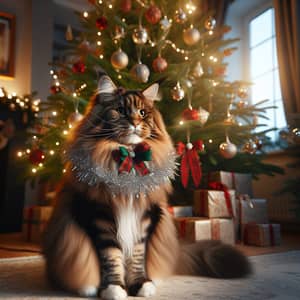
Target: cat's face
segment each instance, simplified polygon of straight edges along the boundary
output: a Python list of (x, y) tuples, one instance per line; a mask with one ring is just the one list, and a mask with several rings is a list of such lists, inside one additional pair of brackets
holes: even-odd
[(142, 92), (121, 90), (117, 88), (107, 76), (104, 76), (99, 82), (97, 95), (91, 108), (90, 109), (85, 121), (84, 132), (86, 136), (94, 137), (96, 140), (101, 139), (112, 140), (118, 143), (128, 145), (132, 145), (140, 143), (148, 139), (155, 138), (157, 134), (157, 130), (154, 119), (155, 109), (153, 105), (153, 101), (157, 94), (158, 88), (157, 83), (151, 86)]

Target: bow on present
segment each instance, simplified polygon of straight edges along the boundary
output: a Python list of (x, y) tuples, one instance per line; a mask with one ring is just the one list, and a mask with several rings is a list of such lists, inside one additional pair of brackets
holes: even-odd
[(150, 172), (145, 163), (145, 161), (151, 161), (152, 157), (152, 153), (150, 149), (150, 146), (146, 143), (140, 143), (135, 147), (133, 151), (129, 151), (126, 147), (121, 146), (120, 145), (119, 150), (114, 150), (112, 153), (114, 160), (118, 162), (119, 163), (119, 167), (118, 172), (121, 173), (125, 172), (129, 173), (132, 169), (136, 170), (141, 176), (144, 176), (150, 173)]
[(230, 194), (228, 188), (228, 187), (220, 182), (210, 182), (209, 184), (209, 188), (214, 190), (223, 191), (224, 193), (226, 204), (228, 211), (229, 214), (233, 217), (234, 217), (233, 209)]
[(193, 143), (187, 143), (186, 145), (180, 141), (177, 145), (177, 154), (182, 157), (181, 158), (181, 179), (182, 185), (186, 188), (188, 184), (189, 174), (191, 171), (191, 175), (195, 186), (198, 187), (201, 181), (202, 175), (201, 163), (199, 158), (198, 151), (204, 150), (203, 149), (203, 142), (202, 140), (198, 140)]

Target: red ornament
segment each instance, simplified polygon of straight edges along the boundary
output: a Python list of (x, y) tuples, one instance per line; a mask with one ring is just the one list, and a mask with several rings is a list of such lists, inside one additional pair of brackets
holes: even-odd
[(161, 11), (156, 5), (152, 5), (146, 10), (145, 15), (145, 17), (147, 21), (151, 24), (155, 24), (158, 23), (162, 16)]
[(56, 94), (60, 92), (61, 92), (61, 88), (59, 86), (53, 85), (50, 87), (50, 90), (52, 94)]
[(132, 6), (132, 4), (131, 0), (122, 0), (120, 4), (121, 10), (122, 12), (127, 13), (131, 10)]
[(152, 66), (154, 71), (160, 73), (166, 70), (166, 69), (168, 65), (167, 61), (163, 58), (159, 56), (160, 57), (155, 58), (153, 61)]
[(199, 111), (195, 109), (193, 109), (187, 108), (189, 109), (185, 109), (182, 114), (183, 119), (187, 121), (196, 120), (200, 119), (199, 118)]
[(37, 165), (41, 163), (42, 163), (45, 158), (44, 152), (43, 151), (39, 149), (34, 149), (36, 150), (32, 150), (29, 156), (29, 160), (32, 164)]
[(104, 30), (106, 29), (108, 25), (108, 21), (107, 21), (106, 17), (102, 16), (103, 17), (99, 17), (96, 21), (96, 27), (100, 30)]
[(86, 66), (85, 65), (82, 61), (77, 61), (79, 62), (74, 63), (72, 69), (74, 73), (84, 73), (85, 71)]
[(233, 51), (232, 49), (228, 48), (229, 49), (225, 49), (223, 52), (224, 56), (228, 56), (232, 55)]

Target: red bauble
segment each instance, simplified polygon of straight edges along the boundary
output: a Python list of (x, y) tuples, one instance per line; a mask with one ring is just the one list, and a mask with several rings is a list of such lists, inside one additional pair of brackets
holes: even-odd
[(199, 118), (199, 111), (195, 109), (193, 109), (187, 108), (189, 109), (185, 109), (182, 114), (183, 119), (187, 121), (196, 120), (200, 119)]
[(229, 48), (228, 49), (224, 49), (223, 54), (225, 55), (223, 56), (228, 56), (232, 55), (233, 50)]
[(153, 60), (152, 65), (154, 71), (160, 73), (166, 70), (166, 69), (168, 65), (167, 61), (163, 58), (159, 56), (158, 58), (157, 56), (157, 58)]
[(100, 30), (104, 30), (106, 29), (108, 25), (108, 21), (107, 21), (106, 17), (102, 16), (103, 17), (99, 17), (96, 21), (96, 27)]
[(151, 5), (146, 11), (145, 13), (145, 17), (148, 22), (152, 24), (154, 24), (158, 23), (162, 16), (161, 11), (156, 5)]
[(84, 63), (81, 61), (77, 61), (79, 62), (74, 63), (72, 69), (74, 73), (84, 73), (86, 67)]
[(50, 90), (52, 94), (56, 94), (60, 92), (61, 92), (61, 88), (59, 86), (53, 85), (50, 87)]
[(127, 13), (131, 10), (132, 6), (132, 4), (131, 0), (122, 0), (120, 4), (121, 11), (125, 13)]
[(39, 149), (34, 149), (36, 150), (32, 150), (29, 156), (29, 160), (32, 164), (37, 165), (38, 165), (43, 162), (43, 161), (45, 158), (44, 152), (43, 151)]

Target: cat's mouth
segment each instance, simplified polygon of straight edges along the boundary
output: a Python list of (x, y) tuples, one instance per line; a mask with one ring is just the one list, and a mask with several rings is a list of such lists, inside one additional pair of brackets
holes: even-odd
[(122, 137), (121, 136), (120, 142), (123, 144), (129, 144), (127, 145), (134, 144), (138, 144), (142, 142), (143, 140), (143, 139), (139, 134), (135, 133), (128, 133), (128, 134)]

